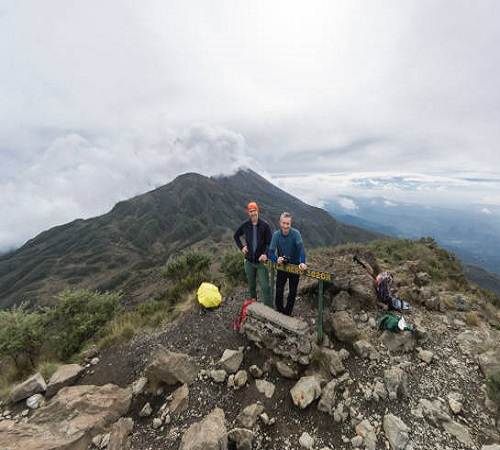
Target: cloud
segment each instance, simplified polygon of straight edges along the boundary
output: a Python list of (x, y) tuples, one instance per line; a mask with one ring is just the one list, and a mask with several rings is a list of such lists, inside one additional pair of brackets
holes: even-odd
[(0, 207), (7, 217), (0, 232), (0, 247), (21, 242), (52, 224), (106, 212), (115, 202), (158, 186), (187, 171), (214, 174), (230, 172), (242, 164), (267, 175), (268, 179), (309, 203), (321, 206), (333, 195), (380, 196), (396, 200), (497, 205), (500, 129), (500, 30), (497, 25), (500, 3), (490, 0), (479, 2), (381, 0), (375, 3), (348, 0), (274, 1), (221, 0), (149, 1), (144, 4), (128, 0), (97, 2), (6, 0), (0, 5), (0, 51), (2, 55), (0, 121)]
[(383, 174), (379, 172), (362, 172), (350, 173), (343, 173), (296, 175), (271, 176), (271, 181), (288, 192), (315, 206), (323, 207), (331, 198), (341, 202), (345, 195), (364, 198), (380, 197), (389, 202), (415, 203), (425, 205), (446, 206), (458, 208), (471, 208), (472, 206), (483, 205), (495, 210), (500, 210), (500, 200), (497, 193), (500, 188), (500, 174), (490, 179), (480, 179), (470, 173), (440, 174), (391, 173)]
[(0, 184), (0, 210), (5, 212), (0, 240), (0, 249), (20, 244), (44, 229), (79, 218), (86, 218), (102, 214), (111, 209), (117, 202), (166, 184), (181, 173), (196, 172), (209, 176), (234, 172), (239, 166), (252, 166), (252, 159), (248, 156), (244, 137), (221, 127), (198, 123), (175, 132), (166, 128), (156, 135), (131, 134), (101, 141), (71, 133), (53, 140), (34, 164)]
[(350, 210), (354, 210), (358, 209), (358, 207), (353, 199), (343, 197), (339, 199), (339, 202), (342, 208)]

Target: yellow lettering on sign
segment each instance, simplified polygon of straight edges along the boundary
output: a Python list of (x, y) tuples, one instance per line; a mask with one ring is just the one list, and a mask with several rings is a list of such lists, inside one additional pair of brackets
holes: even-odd
[(329, 282), (333, 282), (333, 275), (329, 273), (310, 269), (306, 269), (305, 271), (300, 270), (298, 266), (291, 264), (279, 264), (272, 261), (268, 260), (264, 262), (264, 266), (270, 267), (274, 267), (275, 269), (291, 273), (302, 275)]
[(297, 266), (291, 265), (286, 265), (285, 270), (287, 272), (297, 274), (302, 274), (302, 272)]
[(306, 274), (307, 276), (322, 280), (329, 281), (331, 280), (331, 274), (323, 272), (307, 269)]

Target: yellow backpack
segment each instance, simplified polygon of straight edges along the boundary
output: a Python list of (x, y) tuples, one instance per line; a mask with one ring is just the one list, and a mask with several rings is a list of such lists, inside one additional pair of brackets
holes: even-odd
[(198, 302), (206, 308), (213, 308), (219, 306), (221, 302), (222, 298), (217, 286), (207, 282), (203, 282), (199, 287), (197, 293)]

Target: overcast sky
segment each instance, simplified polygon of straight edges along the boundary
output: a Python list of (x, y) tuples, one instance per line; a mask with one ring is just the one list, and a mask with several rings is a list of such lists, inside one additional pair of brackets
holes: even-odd
[(192, 170), (206, 175), (227, 174), (240, 167), (250, 167), (275, 184), (311, 204), (320, 206), (330, 197), (348, 193), (356, 196), (381, 195), (399, 201), (474, 204), (489, 212), (500, 207), (500, 3), (496, 0), (271, 1), (251, 0), (98, 0), (0, 0), (0, 250), (17, 246), (51, 226), (106, 213), (116, 202), (168, 183), (178, 175)]

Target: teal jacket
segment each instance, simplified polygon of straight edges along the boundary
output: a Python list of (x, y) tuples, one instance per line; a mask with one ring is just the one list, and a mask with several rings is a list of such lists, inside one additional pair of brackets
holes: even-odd
[(268, 257), (276, 263), (279, 256), (284, 256), (289, 263), (297, 265), (297, 264), (306, 262), (306, 256), (303, 241), (300, 232), (294, 228), (290, 228), (289, 234), (285, 236), (281, 230), (274, 231), (269, 248), (269, 253)]

